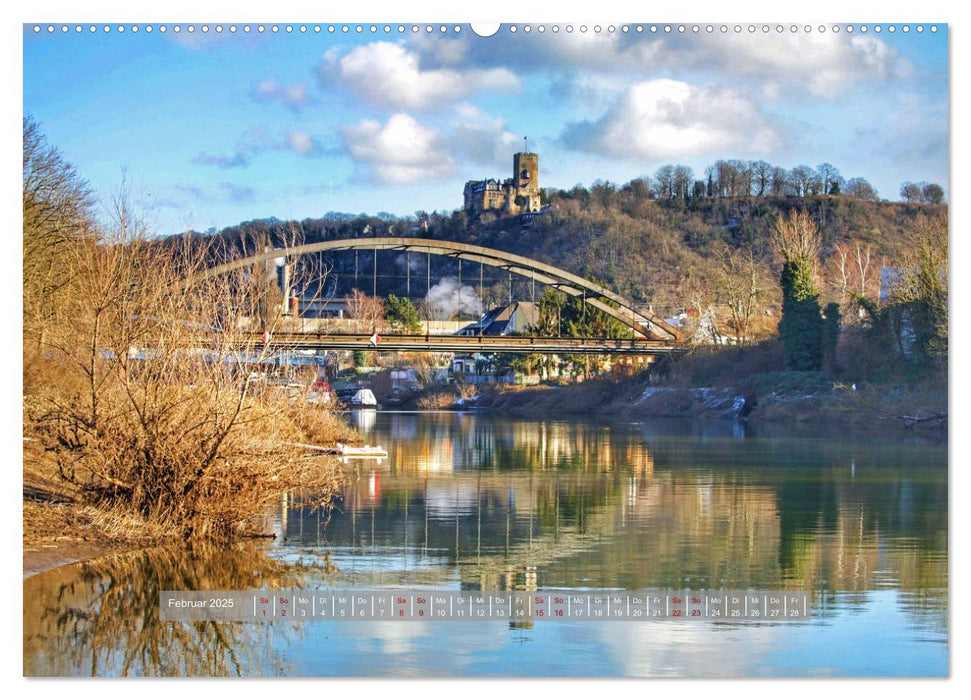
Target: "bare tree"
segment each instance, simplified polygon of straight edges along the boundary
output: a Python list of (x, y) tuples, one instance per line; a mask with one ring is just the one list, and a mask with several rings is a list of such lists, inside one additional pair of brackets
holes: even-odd
[(935, 183), (927, 183), (922, 188), (922, 201), (926, 203), (935, 204), (941, 204), (944, 200), (944, 192), (942, 187)]
[(816, 169), (816, 173), (820, 181), (822, 194), (839, 194), (844, 183), (844, 181), (837, 168), (829, 163), (822, 163)]
[(862, 244), (858, 242), (854, 245), (853, 255), (853, 259), (856, 275), (857, 291), (860, 296), (865, 298), (869, 296), (869, 291), (872, 284), (872, 278), (874, 274), (872, 267), (873, 261), (872, 259), (873, 253), (871, 246)]
[(902, 199), (908, 203), (918, 203), (922, 201), (922, 187), (920, 183), (907, 182), (903, 182), (900, 188), (900, 195)]
[(314, 410), (252, 377), (279, 365), (288, 350), (260, 339), (250, 328), (253, 309), (270, 309), (266, 329), (272, 333), (279, 325), (283, 309), (265, 302), (271, 286), (251, 269), (232, 269), (216, 275), (208, 268), (230, 261), (217, 241), (200, 241), (187, 237), (162, 241), (154, 238), (123, 190), (108, 204), (107, 223), (97, 236), (69, 242), (63, 258), (69, 285), (45, 334), (41, 364), (32, 401), (25, 405), (25, 430), (41, 443), (56, 466), (58, 475), (90, 503), (151, 522), (168, 534), (188, 538), (231, 537), (247, 531), (275, 495), (308, 479), (333, 478), (333, 470), (311, 468), (294, 444), (341, 437), (338, 420), (322, 408)]
[(806, 261), (815, 268), (822, 245), (822, 235), (820, 229), (807, 211), (803, 210), (792, 210), (788, 218), (780, 217), (777, 221), (773, 238), (773, 244), (786, 260), (797, 259)]
[(376, 332), (384, 329), (384, 305), (381, 299), (377, 297), (372, 297), (354, 288), (347, 298), (348, 315), (354, 322), (355, 332)]
[(864, 201), (878, 201), (879, 197), (877, 191), (868, 181), (861, 177), (851, 178), (846, 184), (843, 192), (852, 198)]
[(654, 178), (657, 184), (659, 198), (664, 198), (669, 199), (675, 196), (675, 173), (674, 166), (670, 165), (664, 165), (655, 172)]
[(786, 195), (787, 185), (787, 173), (784, 168), (776, 166), (772, 168), (771, 177), (771, 194), (775, 197), (780, 197)]
[(841, 307), (845, 307), (848, 300), (851, 282), (851, 249), (847, 243), (836, 243), (833, 247), (833, 252), (830, 258), (830, 266), (831, 274), (827, 276), (830, 282), (830, 286), (836, 291)]
[(37, 123), (25, 116), (23, 123), (23, 305), (25, 368), (30, 368), (44, 342), (45, 332), (56, 322), (60, 299), (69, 289), (70, 269), (66, 263), (70, 256), (70, 247), (74, 242), (93, 236), (93, 196), (86, 182), (80, 178), (72, 165), (64, 160), (59, 151), (47, 143)]
[(792, 169), (788, 175), (788, 181), (791, 194), (800, 197), (805, 197), (814, 194), (818, 194), (818, 190), (820, 181), (815, 171), (809, 165), (799, 165)]
[(716, 306), (718, 299), (718, 287), (711, 269), (697, 271), (681, 283), (679, 291), (682, 299), (686, 299), (688, 307), (694, 310), (698, 320), (691, 337), (692, 342), (706, 344), (721, 344), (722, 338), (714, 322), (716, 315)]
[(773, 166), (764, 160), (752, 162), (753, 190), (754, 195), (760, 197), (767, 195), (771, 190), (771, 185)]
[(758, 316), (762, 298), (767, 285), (760, 266), (750, 251), (746, 252), (731, 250), (720, 256), (718, 283), (719, 293), (729, 307), (736, 338), (739, 345), (747, 344), (751, 340), (752, 322)]
[(688, 199), (691, 193), (690, 191), (693, 178), (693, 172), (690, 167), (682, 165), (676, 165), (673, 171), (673, 186), (674, 196), (683, 199)]

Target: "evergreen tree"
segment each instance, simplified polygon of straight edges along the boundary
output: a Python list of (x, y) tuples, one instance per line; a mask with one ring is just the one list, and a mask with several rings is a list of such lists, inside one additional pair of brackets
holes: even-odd
[[(531, 330), (541, 336), (550, 337), (561, 335), (573, 337), (592, 338), (609, 338), (618, 339), (631, 337), (631, 330), (628, 326), (601, 310), (587, 304), (582, 297), (568, 296), (548, 286), (538, 304), (538, 315), (537, 322)], [(600, 280), (590, 280), (601, 284)]]
[(398, 297), (392, 294), (385, 299), (385, 318), (390, 324), (393, 332), (400, 333), (422, 333), (422, 322), (420, 314), (414, 304), (406, 297)]

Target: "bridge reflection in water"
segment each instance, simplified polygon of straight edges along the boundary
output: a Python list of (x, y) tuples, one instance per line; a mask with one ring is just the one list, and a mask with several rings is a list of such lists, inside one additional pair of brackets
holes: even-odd
[[(453, 585), (482, 590), (575, 587), (656, 588), (678, 586), (697, 588), (819, 588), (864, 590), (875, 585), (893, 560), (905, 579), (942, 584), (947, 561), (938, 552), (925, 561), (920, 548), (937, 549), (944, 521), (926, 513), (910, 535), (924, 544), (916, 547), (879, 527), (888, 509), (920, 510), (920, 504), (947, 497), (943, 473), (926, 469), (919, 480), (905, 475), (907, 459), (894, 451), (836, 442), (814, 443), (802, 454), (787, 439), (763, 440), (741, 437), (726, 424), (709, 433), (653, 435), (639, 426), (500, 421), (473, 415), (380, 414), (370, 441), (392, 446), (388, 460), (379, 465), (357, 462), (356, 474), (326, 526), (315, 513), (293, 510), (280, 513), (282, 551), (312, 553), (325, 543), (348, 585)], [(886, 502), (902, 497), (909, 505)]]
[[(361, 462), (332, 515), (281, 506), (273, 518), (281, 538), (276, 543), (145, 550), (66, 567), (30, 578), (24, 584), (24, 672), (29, 675), (342, 675), (495, 673), (728, 675), (776, 673), (941, 674), (947, 669), (947, 497), (946, 445), (747, 436), (726, 423), (706, 425), (507, 421), (472, 415), (381, 413), (366, 438), (392, 447), (383, 464)], [(616, 588), (791, 588), (811, 591), (815, 616), (808, 626), (704, 624), (676, 628), (664, 623), (560, 624), (530, 631), (502, 623), (388, 626), (384, 623), (237, 624), (160, 622), (157, 598), (161, 590), (235, 590), (293, 588), (374, 588), (382, 586), (451, 589)], [(532, 666), (509, 661), (526, 654)], [(880, 634), (880, 645), (858, 642)]]

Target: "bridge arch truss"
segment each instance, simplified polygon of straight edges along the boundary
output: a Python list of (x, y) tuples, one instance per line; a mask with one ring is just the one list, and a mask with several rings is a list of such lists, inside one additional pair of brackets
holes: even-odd
[(193, 279), (201, 281), (242, 268), (263, 264), (282, 257), (291, 258), (320, 253), (355, 250), (415, 252), (454, 258), (504, 270), (554, 288), (575, 297), (613, 317), (647, 339), (679, 342), (683, 340), (681, 332), (650, 311), (636, 307), (633, 302), (607, 288), (564, 270), (537, 260), (490, 248), (444, 240), (398, 237), (372, 237), (323, 241), (270, 250), (209, 268), (196, 274)]

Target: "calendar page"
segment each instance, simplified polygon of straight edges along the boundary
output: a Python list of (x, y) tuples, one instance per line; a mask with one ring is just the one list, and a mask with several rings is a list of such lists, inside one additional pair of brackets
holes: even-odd
[(615, 21), (472, 24), (461, 22), (29, 22), (23, 25), (23, 675), (30, 677), (940, 677), (949, 675), (948, 408), (949, 46), (946, 22), (639, 22)]

